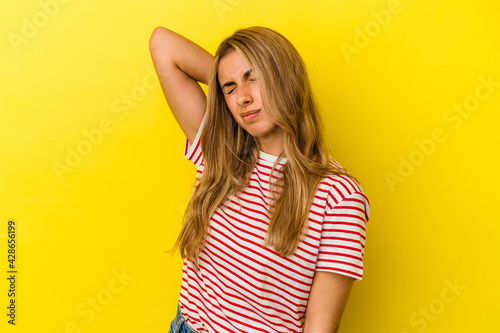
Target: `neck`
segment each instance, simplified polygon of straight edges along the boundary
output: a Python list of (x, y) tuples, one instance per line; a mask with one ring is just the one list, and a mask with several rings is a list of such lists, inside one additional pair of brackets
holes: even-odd
[(259, 146), (259, 150), (263, 151), (263, 152), (271, 155), (278, 156), (283, 152), (283, 130), (279, 130), (266, 135), (268, 136), (258, 138), (257, 141)]

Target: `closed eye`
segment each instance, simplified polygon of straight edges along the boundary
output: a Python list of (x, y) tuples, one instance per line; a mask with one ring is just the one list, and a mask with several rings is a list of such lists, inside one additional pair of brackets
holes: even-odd
[[(249, 81), (255, 82), (257, 80), (253, 78), (248, 78), (248, 82)], [(232, 91), (227, 92), (226, 96), (227, 95), (230, 95), (235, 89), (230, 90)]]

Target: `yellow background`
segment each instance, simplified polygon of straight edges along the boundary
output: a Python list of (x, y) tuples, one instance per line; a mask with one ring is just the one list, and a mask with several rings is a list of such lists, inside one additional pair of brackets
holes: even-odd
[[(3, 3), (0, 18), (0, 239), (2, 332), (166, 332), (176, 309), (181, 273), (181, 258), (164, 253), (172, 246), (180, 227), (183, 209), (188, 201), (195, 169), (183, 156), (184, 138), (151, 71), (153, 67), (148, 48), (148, 39), (155, 26), (163, 25), (199, 43), (213, 54), (222, 39), (241, 26), (262, 25), (277, 29), (292, 41), (304, 58), (325, 117), (329, 143), (336, 158), (358, 178), (371, 202), (371, 217), (368, 227), (364, 280), (355, 284), (340, 327), (342, 333), (500, 332), (498, 274), (500, 231), (498, 213), (499, 163), (500, 49), (499, 5), (497, 1), (423, 0), (284, 1), (242, 0), (109, 1), (31, 0)], [(7, 324), (7, 221), (17, 221), (17, 314), (15, 327)], [(78, 149), (86, 155), (72, 160), (73, 166), (58, 175), (54, 166), (66, 165), (70, 149)], [(471, 112), (459, 117), (452, 107), (466, 103)], [(479, 78), (496, 82), (488, 91)], [(84, 133), (94, 133), (94, 145)], [(436, 140), (431, 133), (441, 131)], [(420, 148), (416, 141), (428, 143)]]

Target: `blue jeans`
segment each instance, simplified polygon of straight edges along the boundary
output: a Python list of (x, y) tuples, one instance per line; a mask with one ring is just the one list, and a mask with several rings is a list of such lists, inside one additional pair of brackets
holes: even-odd
[(176, 316), (172, 322), (171, 322), (169, 330), (169, 333), (196, 333), (196, 331), (190, 327), (188, 325), (182, 315), (180, 309), (179, 304), (178, 306)]

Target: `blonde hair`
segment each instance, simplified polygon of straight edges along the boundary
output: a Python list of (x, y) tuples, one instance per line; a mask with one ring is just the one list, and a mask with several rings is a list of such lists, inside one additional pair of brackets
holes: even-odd
[(201, 134), (201, 146), (205, 165), (202, 177), (195, 189), (184, 216), (184, 223), (174, 247), (179, 247), (182, 256), (190, 259), (197, 266), (199, 255), (208, 238), (210, 230), (210, 219), (218, 206), (232, 194), (237, 195), (248, 185), (251, 174), (259, 155), (258, 141), (238, 125), (227, 106), (218, 78), (219, 61), (230, 52), (238, 52), (253, 69), (258, 82), (264, 107), (270, 119), (284, 131), (283, 151), (274, 164), (271, 176), (281, 158), (286, 157), (286, 162), (280, 170), (283, 174), (271, 184), (272, 202), (270, 206), (270, 221), (263, 245), (272, 247), (281, 257), (294, 255), (300, 241), (307, 231), (308, 217), (312, 201), (323, 176), (340, 174), (350, 176), (346, 170), (336, 168), (331, 162), (324, 140), (323, 127), (315, 98), (301, 57), (295, 48), (283, 35), (269, 28), (253, 26), (237, 30), (220, 44), (215, 54), (213, 66), (209, 76), (205, 125)]

